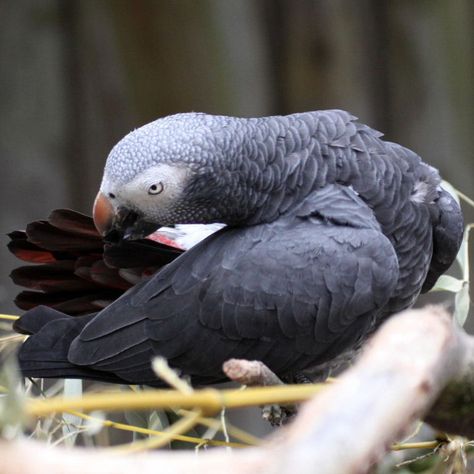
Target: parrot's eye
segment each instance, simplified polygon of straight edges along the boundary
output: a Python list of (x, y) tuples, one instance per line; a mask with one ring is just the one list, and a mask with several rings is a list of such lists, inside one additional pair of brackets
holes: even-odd
[(155, 195), (159, 194), (163, 191), (164, 187), (162, 183), (163, 182), (159, 182), (155, 184), (150, 185), (148, 189), (148, 194), (151, 195)]
[(112, 193), (108, 193), (109, 198), (114, 199), (116, 198), (115, 194)]

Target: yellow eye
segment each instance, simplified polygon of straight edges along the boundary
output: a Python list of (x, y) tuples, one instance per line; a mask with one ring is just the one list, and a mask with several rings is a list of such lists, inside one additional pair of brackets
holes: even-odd
[(155, 195), (159, 194), (163, 191), (164, 187), (162, 183), (163, 182), (159, 182), (149, 186), (148, 190), (148, 194), (151, 195)]

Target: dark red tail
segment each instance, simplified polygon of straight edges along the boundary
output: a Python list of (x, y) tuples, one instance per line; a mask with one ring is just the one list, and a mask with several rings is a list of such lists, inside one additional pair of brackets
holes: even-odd
[(28, 289), (19, 293), (14, 301), (20, 309), (28, 310), (39, 305), (44, 305), (71, 315), (80, 315), (95, 312), (108, 305), (129, 288), (171, 261), (181, 254), (181, 250), (147, 239), (136, 241), (129, 241), (116, 245), (105, 244), (93, 224), (92, 218), (71, 210), (54, 210), (47, 220), (31, 222), (24, 231), (15, 231), (10, 234), (9, 250), (20, 259), (34, 265), (27, 265), (16, 268), (10, 275), (15, 283)]

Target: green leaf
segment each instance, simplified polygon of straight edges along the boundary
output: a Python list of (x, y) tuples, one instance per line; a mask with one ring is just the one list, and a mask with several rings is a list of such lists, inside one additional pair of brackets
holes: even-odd
[(448, 182), (444, 180), (442, 180), (441, 185), (442, 188), (450, 194), (455, 199), (458, 204), (460, 204), (460, 200), (459, 198), (458, 191)]
[(457, 293), (462, 290), (464, 281), (453, 277), (448, 275), (442, 275), (437, 281), (435, 285), (431, 291), (447, 291)]
[(464, 282), (462, 289), (456, 294), (455, 299), (455, 310), (454, 315), (456, 320), (460, 326), (463, 326), (467, 318), (469, 311), (470, 302), (469, 289), (469, 282)]
[(460, 248), (456, 257), (456, 261), (457, 261), (461, 269), (463, 277), (467, 280), (469, 277), (468, 244), (469, 234), (469, 226), (467, 226), (465, 230), (463, 239)]

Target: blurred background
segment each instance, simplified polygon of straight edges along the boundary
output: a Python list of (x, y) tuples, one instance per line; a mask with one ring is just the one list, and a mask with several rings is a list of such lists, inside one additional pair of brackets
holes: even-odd
[(440, 169), (443, 177), (472, 197), (474, 180), (474, 2), (470, 0), (358, 0), (154, 0), (0, 0), (0, 145), (1, 175), (0, 312), (16, 311), (12, 303), (15, 291), (7, 275), (16, 263), (6, 250), (6, 233), (34, 219), (45, 218), (53, 208), (69, 207), (89, 213), (108, 151), (126, 132), (158, 117), (178, 112), (192, 111), (245, 116), (280, 114), (328, 108), (346, 108), (362, 120), (385, 133), (387, 138), (416, 150), (425, 160)]

